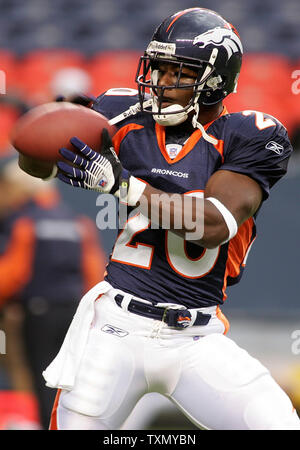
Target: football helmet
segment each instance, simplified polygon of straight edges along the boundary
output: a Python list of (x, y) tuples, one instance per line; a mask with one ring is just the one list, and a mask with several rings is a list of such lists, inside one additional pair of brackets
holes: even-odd
[[(176, 13), (165, 19), (157, 28), (144, 54), (140, 59), (136, 77), (139, 95), (139, 99), (142, 111), (152, 114), (155, 120), (162, 125), (176, 125), (185, 121), (191, 111), (194, 111), (193, 123), (195, 127), (203, 128), (197, 121), (199, 110), (199, 105), (214, 105), (223, 99), (232, 92), (236, 92), (237, 82), (241, 66), (243, 50), (239, 35), (233, 26), (214, 11), (202, 8), (190, 8)], [(193, 88), (193, 94), (188, 104), (184, 107), (173, 104), (163, 109), (162, 105), (165, 91), (173, 88), (180, 89)], [(175, 84), (166, 86), (159, 86), (159, 69), (161, 63), (177, 64), (177, 80)], [(186, 85), (181, 82), (181, 75), (183, 67), (192, 70), (198, 75), (193, 84)], [(152, 97), (152, 104), (150, 109), (145, 107), (145, 102), (148, 93)]]

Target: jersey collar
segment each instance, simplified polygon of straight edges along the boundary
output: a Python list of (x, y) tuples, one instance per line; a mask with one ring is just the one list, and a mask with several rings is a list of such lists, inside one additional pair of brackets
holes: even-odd
[[(202, 136), (201, 130), (197, 129), (194, 131), (183, 146), (181, 150), (175, 158), (173, 159), (170, 158), (166, 148), (165, 139), (165, 127), (156, 123), (155, 128), (156, 135), (159, 148), (163, 156), (168, 163), (169, 164), (173, 164), (179, 161), (185, 157), (195, 146)], [(205, 132), (218, 118), (229, 113), (227, 109), (224, 105), (221, 114), (217, 118), (210, 122), (204, 125)]]

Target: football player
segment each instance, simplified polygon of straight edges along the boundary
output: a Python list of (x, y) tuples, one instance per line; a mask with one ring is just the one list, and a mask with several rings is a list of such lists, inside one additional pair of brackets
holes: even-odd
[(99, 96), (93, 105), (94, 109), (107, 117), (118, 129), (111, 142), (107, 133), (103, 132), (101, 154), (95, 152), (75, 137), (71, 140), (75, 151), (60, 149), (65, 161), (57, 163), (59, 179), (73, 186), (116, 195), (134, 211), (118, 234), (107, 268), (105, 281), (95, 286), (81, 301), (60, 352), (44, 373), (47, 385), (58, 389), (50, 429), (119, 429), (138, 401), (147, 392), (157, 392), (169, 398), (200, 429), (300, 429), (300, 421), (289, 398), (262, 364), (226, 336), (229, 325), (221, 310), (226, 294), (226, 287), (240, 281), (248, 253), (256, 235), (255, 218), (262, 204), (268, 197), (272, 186), (285, 174), (292, 149), (284, 126), (273, 117), (255, 110), (230, 114), (222, 103), (227, 95), (236, 91), (243, 53), (241, 40), (235, 28), (217, 13), (203, 8), (190, 8), (167, 17), (156, 30), (140, 62), (136, 80), (138, 91), (126, 89), (112, 89)]
[[(21, 348), (15, 353), (22, 352), (22, 360), (28, 368), (38, 403), (41, 426), (47, 430), (55, 392), (45, 386), (41, 372), (58, 351), (81, 295), (104, 277), (105, 257), (99, 241), (96, 227), (90, 219), (82, 215), (76, 215), (62, 200), (54, 183), (46, 183), (25, 173), (19, 168), (17, 159), (8, 153), (7, 157), (0, 158), (0, 267), (1, 279), (0, 302), (0, 314), (9, 314), (10, 308), (16, 306), (22, 318), (20, 325), (20, 337), (17, 331), (19, 320), (13, 327), (13, 331), (20, 339)], [(19, 369), (18, 356), (12, 352), (8, 352), (7, 358), (2, 357), (2, 365), (7, 366), (9, 379), (16, 380), (16, 373)]]

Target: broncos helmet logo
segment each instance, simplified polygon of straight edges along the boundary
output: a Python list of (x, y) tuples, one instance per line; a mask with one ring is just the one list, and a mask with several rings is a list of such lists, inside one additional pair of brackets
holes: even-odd
[(193, 45), (197, 45), (205, 48), (207, 45), (212, 44), (216, 46), (220, 46), (224, 47), (227, 52), (228, 60), (233, 54), (238, 52), (243, 53), (243, 49), (242, 44), (237, 34), (236, 34), (231, 30), (219, 27), (216, 28), (209, 30), (204, 33), (199, 35), (194, 38)]

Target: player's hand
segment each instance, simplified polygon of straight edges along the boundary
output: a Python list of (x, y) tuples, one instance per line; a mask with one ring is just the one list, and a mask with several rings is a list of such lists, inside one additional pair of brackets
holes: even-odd
[(71, 138), (71, 143), (80, 154), (64, 148), (60, 149), (60, 153), (67, 162), (57, 162), (58, 172), (57, 177), (62, 181), (70, 185), (103, 193), (111, 193), (118, 197), (122, 201), (130, 206), (136, 206), (146, 186), (144, 182), (139, 180), (130, 174), (122, 165), (115, 151), (110, 137), (107, 130), (103, 128), (101, 149), (99, 154), (75, 137)]
[[(70, 141), (77, 151), (73, 151), (63, 148), (59, 150), (60, 153), (67, 162), (57, 162), (58, 172), (57, 177), (62, 181), (75, 187), (79, 187), (103, 193), (108, 193), (115, 194), (119, 188), (120, 180), (123, 169), (122, 165), (114, 150), (112, 142), (108, 133), (107, 129), (103, 129), (102, 136), (102, 141), (100, 153), (96, 152), (79, 139), (73, 136)], [(125, 170), (123, 175), (126, 176)]]

